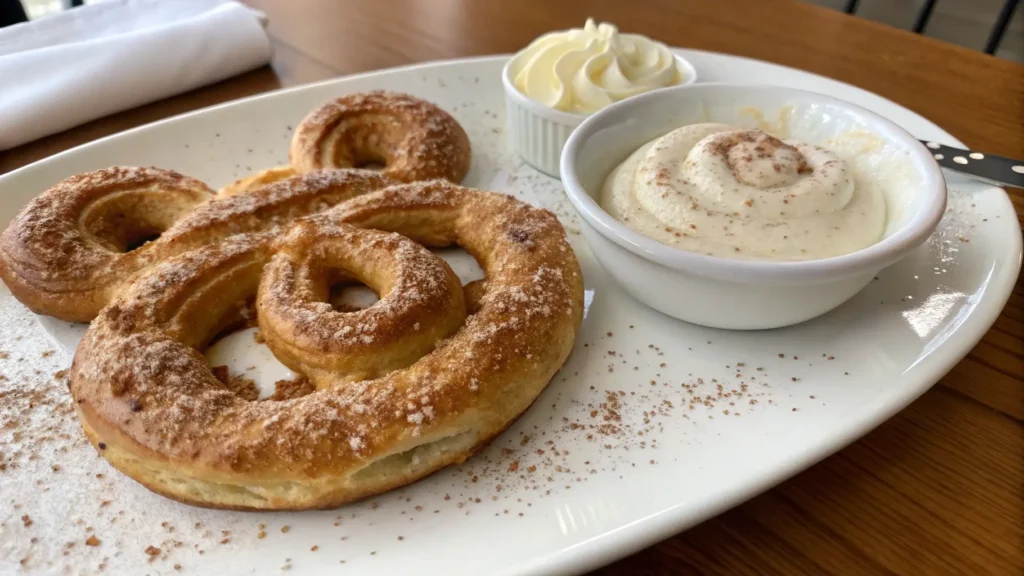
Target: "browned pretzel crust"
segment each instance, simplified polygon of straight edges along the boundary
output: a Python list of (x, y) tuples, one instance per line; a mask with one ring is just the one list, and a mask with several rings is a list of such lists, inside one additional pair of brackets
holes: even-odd
[[(71, 321), (88, 321), (143, 270), (170, 257), (225, 238), (227, 234), (258, 231), (285, 224), (289, 220), (329, 208), (343, 199), (395, 183), (443, 178), (459, 183), (469, 169), (471, 153), (468, 138), (458, 122), (433, 104), (408, 95), (379, 91), (346, 96), (318, 107), (296, 130), (291, 148), (292, 166), (271, 168), (225, 186), (216, 197), (204, 183), (172, 171), (155, 168), (115, 167), (73, 176), (50, 188), (27, 205), (0, 237), (0, 276), (19, 300), (34, 311)], [(381, 173), (359, 170), (344, 175), (318, 176), (313, 173), (322, 169), (357, 168), (365, 164), (382, 164)]]
[[(285, 179), (240, 195), (216, 197), (205, 184), (172, 171), (153, 168), (113, 167), (75, 176), (58, 183), (28, 204), (0, 237), (0, 275), (17, 299), (34, 311), (70, 321), (88, 322), (141, 272), (173, 256), (220, 240), (232, 234), (272, 229), (299, 217), (328, 209), (339, 202), (394, 183), (390, 178), (372, 171), (348, 170), (314, 173)], [(137, 245), (158, 233), (160, 238)]]
[(405, 94), (382, 91), (347, 95), (327, 103), (310, 113), (296, 129), (290, 148), (291, 166), (300, 173), (328, 169), (381, 166), (383, 174), (402, 182), (442, 179), (459, 184), (469, 170), (471, 158), (469, 139), (457, 121), (446, 112), (433, 104)]
[[(444, 466), (462, 461), (514, 421), (537, 397), (571, 352), (583, 311), (583, 283), (577, 261), (555, 216), (503, 195), (476, 191), (438, 181), (396, 186), (364, 195), (301, 222), (287, 235), (247, 234), (173, 258), (145, 272), (135, 284), (96, 318), (76, 353), (69, 382), (84, 430), (102, 455), (119, 469), (156, 492), (193, 504), (228, 508), (291, 509), (330, 507), (411, 482)], [(307, 395), (283, 401), (248, 401), (230, 392), (215, 376), (199, 350), (224, 326), (233, 322), (256, 292), (258, 320), (266, 332), (267, 306), (307, 307), (297, 322), (311, 322), (329, 274), (299, 282), (302, 262), (310, 264), (310, 241), (324, 245), (321, 262), (384, 288), (381, 301), (348, 323), (319, 306), (338, 339), (357, 338), (351, 350), (341, 345), (310, 361), (297, 362), (317, 390)], [(344, 373), (315, 365), (333, 356), (342, 360), (349, 351), (405, 360), (408, 350), (424, 346), (389, 328), (388, 320), (402, 314), (420, 314), (420, 330), (447, 330), (450, 307), (463, 305), (450, 287), (450, 270), (431, 261), (406, 239), (349, 225), (397, 232), (427, 246), (460, 245), (476, 258), (487, 275), (476, 310), (459, 329), (413, 363), (370, 380), (354, 382)], [(311, 334), (312, 349), (321, 334)]]

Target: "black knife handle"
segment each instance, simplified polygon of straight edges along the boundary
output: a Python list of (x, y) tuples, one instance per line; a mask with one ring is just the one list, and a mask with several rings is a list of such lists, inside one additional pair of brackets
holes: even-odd
[(947, 146), (933, 141), (921, 141), (933, 155), (936, 161), (941, 167), (973, 176), (1002, 185), (1024, 188), (1024, 160), (1014, 160), (1009, 158)]

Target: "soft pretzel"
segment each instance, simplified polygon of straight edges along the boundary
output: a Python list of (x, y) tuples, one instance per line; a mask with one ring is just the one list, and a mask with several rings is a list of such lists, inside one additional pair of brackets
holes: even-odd
[(325, 104), (310, 113), (296, 129), (290, 147), (290, 164), (299, 173), (325, 169), (380, 166), (383, 173), (403, 183), (442, 178), (458, 184), (469, 170), (471, 158), (469, 139), (457, 121), (446, 112), (433, 104), (406, 94), (383, 91), (347, 95)]
[[(0, 237), (0, 275), (17, 299), (36, 312), (71, 321), (89, 322), (110, 300), (144, 270), (160, 261), (235, 234), (269, 229), (332, 206), (348, 198), (395, 183), (385, 175), (370, 171), (350, 170), (316, 173), (285, 179), (240, 195), (216, 197), (205, 184), (175, 172), (156, 168), (113, 167), (75, 176), (58, 183), (28, 204)], [(140, 241), (160, 235), (153, 240), (140, 245)]]
[[(176, 257), (147, 271), (91, 324), (75, 356), (69, 383), (82, 424), (91, 441), (114, 466), (158, 493), (193, 504), (217, 507), (265, 509), (296, 509), (334, 506), (411, 482), (447, 465), (460, 462), (508, 426), (535, 400), (571, 351), (583, 312), (582, 275), (556, 216), (505, 196), (472, 190), (439, 181), (396, 186), (360, 196), (297, 224), (288, 235), (246, 234)], [(286, 323), (323, 322), (336, 332), (321, 342), (321, 335), (287, 336), (298, 367), (317, 388), (312, 394), (284, 401), (249, 401), (233, 394), (219, 382), (200, 351), (222, 327), (232, 324), (256, 293), (259, 324), (282, 338), (301, 328)], [(447, 266), (432, 262), (406, 238), (351, 226), (397, 232), (427, 246), (460, 245), (476, 258), (486, 273), (478, 308), (457, 331), (410, 365), (361, 382), (337, 372), (353, 350), (406, 364), (411, 351), (431, 348), (407, 333), (445, 334), (458, 301)], [(319, 266), (341, 269), (383, 290), (381, 301), (348, 321), (314, 302), (322, 299), (331, 273), (313, 270)], [(336, 339), (359, 339), (356, 348), (332, 347)], [(311, 361), (303, 359), (321, 345), (328, 349)], [(401, 317), (415, 324), (392, 331)], [(298, 314), (267, 313), (278, 306)], [(317, 363), (338, 361), (328, 370)]]

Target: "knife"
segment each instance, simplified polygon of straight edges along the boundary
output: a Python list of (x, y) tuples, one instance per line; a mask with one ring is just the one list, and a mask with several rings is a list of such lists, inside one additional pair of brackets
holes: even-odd
[(961, 149), (945, 145), (932, 141), (920, 140), (933, 155), (938, 164), (943, 168), (956, 172), (968, 175), (975, 178), (999, 186), (1009, 186), (1019, 188), (1024, 188), (1024, 160), (1015, 160), (1004, 157)]

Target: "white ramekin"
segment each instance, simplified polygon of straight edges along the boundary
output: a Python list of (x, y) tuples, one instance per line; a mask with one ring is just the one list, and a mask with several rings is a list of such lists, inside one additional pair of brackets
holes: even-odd
[[(670, 316), (700, 325), (731, 329), (767, 329), (795, 324), (826, 313), (858, 293), (881, 269), (897, 261), (925, 242), (935, 229), (946, 207), (946, 186), (941, 172), (929, 151), (899, 126), (869, 111), (831, 97), (783, 87), (701, 84), (664, 89), (628, 99), (591, 115), (570, 135), (561, 159), (561, 177), (568, 197), (583, 220), (582, 232), (601, 265), (636, 299)], [(656, 242), (624, 226), (601, 208), (597, 200), (607, 174), (639, 146), (676, 127), (699, 122), (721, 122), (748, 127), (785, 114), (790, 126), (826, 133), (870, 133), (878, 137), (885, 152), (901, 156), (909, 165), (902, 204), (888, 207), (890, 222), (883, 240), (868, 248), (842, 256), (803, 262), (748, 261), (718, 258), (681, 250)]]
[[(506, 112), (506, 128), (510, 145), (523, 160), (538, 170), (550, 176), (558, 178), (561, 153), (572, 131), (586, 119), (588, 115), (565, 112), (554, 109), (529, 98), (516, 88), (511, 75), (511, 66), (516, 57), (511, 57), (502, 70), (502, 80), (505, 92)], [(696, 71), (689, 61), (674, 53), (678, 68), (684, 72), (684, 81), (681, 85), (689, 85), (696, 81)]]

